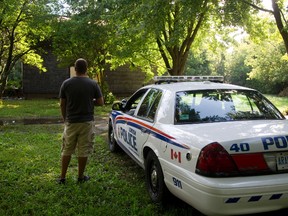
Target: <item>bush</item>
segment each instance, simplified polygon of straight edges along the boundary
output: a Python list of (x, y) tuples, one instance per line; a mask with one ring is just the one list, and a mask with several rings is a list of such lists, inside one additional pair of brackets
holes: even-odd
[(107, 104), (112, 104), (116, 99), (116, 98), (113, 94), (109, 89), (109, 87), (107, 83), (108, 82), (104, 82), (102, 86), (101, 86), (103, 97), (106, 105)]
[(112, 94), (114, 93), (110, 92), (109, 93), (105, 95), (105, 103), (108, 104), (112, 104), (116, 99), (116, 97)]
[(283, 97), (287, 97), (288, 95), (288, 87), (285, 88), (285, 89), (280, 92), (278, 96)]

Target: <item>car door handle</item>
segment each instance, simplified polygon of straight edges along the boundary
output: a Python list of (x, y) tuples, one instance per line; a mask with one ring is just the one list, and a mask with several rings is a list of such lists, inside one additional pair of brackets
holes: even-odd
[(143, 133), (147, 133), (148, 130), (145, 128), (141, 128), (141, 132)]

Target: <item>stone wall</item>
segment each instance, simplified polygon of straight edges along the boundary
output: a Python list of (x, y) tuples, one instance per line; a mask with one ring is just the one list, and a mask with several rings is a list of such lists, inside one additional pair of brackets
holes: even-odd
[(144, 85), (145, 85), (144, 80), (145, 82), (145, 73), (144, 73), (139, 70), (131, 71), (128, 66), (122, 66), (113, 71), (109, 70), (105, 70), (105, 80), (109, 86), (109, 90), (118, 98), (130, 96), (132, 94), (138, 89)]
[[(73, 76), (73, 68), (62, 68), (58, 67), (57, 61), (55, 57), (49, 52), (43, 56), (44, 60), (44, 65), (48, 72), (39, 73), (39, 69), (27, 65), (23, 65), (23, 93), (25, 98), (57, 98), (59, 93), (60, 86), (64, 80), (70, 77), (70, 72)], [(129, 66), (122, 66), (114, 70), (106, 69), (104, 73), (104, 79), (108, 86), (110, 92), (118, 98), (128, 97), (138, 89), (144, 85), (145, 74), (139, 70), (135, 70), (131, 71)]]

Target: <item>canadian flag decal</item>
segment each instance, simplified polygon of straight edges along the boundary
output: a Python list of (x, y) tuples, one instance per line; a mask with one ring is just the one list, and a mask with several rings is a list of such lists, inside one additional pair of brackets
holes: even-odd
[(172, 149), (171, 150), (171, 159), (173, 160), (175, 160), (173, 159), (178, 160), (179, 163), (181, 163), (181, 152), (177, 152)]

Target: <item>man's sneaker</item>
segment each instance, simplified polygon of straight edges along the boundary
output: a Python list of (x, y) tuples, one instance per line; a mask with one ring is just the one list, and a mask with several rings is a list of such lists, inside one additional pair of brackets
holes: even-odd
[(90, 180), (90, 177), (89, 176), (85, 176), (82, 178), (78, 178), (78, 183), (82, 183), (86, 182)]
[(58, 178), (57, 181), (58, 184), (65, 184), (66, 183), (66, 179), (64, 178)]

